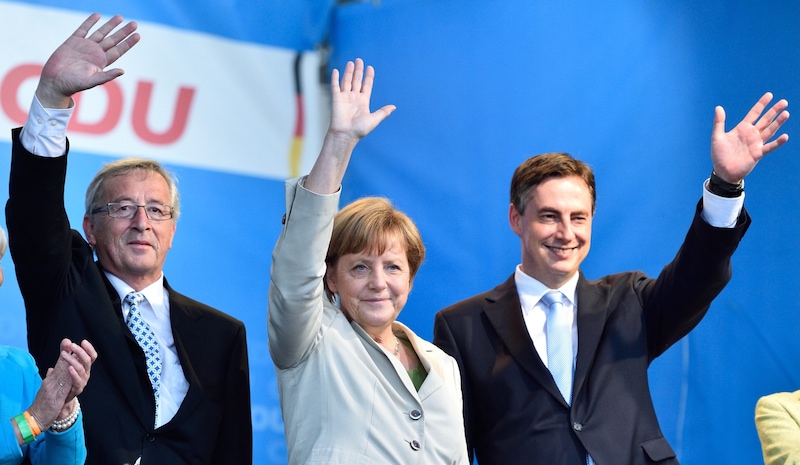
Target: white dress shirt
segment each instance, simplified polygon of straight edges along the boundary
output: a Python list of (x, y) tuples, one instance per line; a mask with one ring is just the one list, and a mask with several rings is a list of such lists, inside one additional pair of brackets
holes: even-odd
[[(157, 407), (155, 427), (158, 428), (173, 418), (180, 406), (188, 391), (189, 384), (186, 379), (179, 360), (171, 328), (168, 291), (163, 287), (163, 273), (161, 278), (152, 284), (139, 291), (146, 299), (139, 305), (141, 316), (154, 332), (161, 350), (162, 362), (161, 385)], [(124, 301), (125, 296), (134, 290), (122, 280), (106, 271), (106, 276), (119, 295), (122, 303), (122, 315), (125, 320), (130, 308)]]
[[(547, 356), (547, 346), (545, 325), (548, 308), (540, 299), (549, 291), (549, 288), (534, 278), (529, 276), (523, 272), (519, 264), (515, 272), (515, 282), (520, 300), (524, 320), (530, 337), (536, 350), (545, 366), (549, 368), (549, 362)], [(572, 331), (572, 343), (573, 367), (578, 348), (577, 327), (577, 313), (576, 290), (578, 279), (577, 272), (565, 285), (556, 290), (561, 291), (566, 298), (563, 303), (565, 308), (570, 310)]]

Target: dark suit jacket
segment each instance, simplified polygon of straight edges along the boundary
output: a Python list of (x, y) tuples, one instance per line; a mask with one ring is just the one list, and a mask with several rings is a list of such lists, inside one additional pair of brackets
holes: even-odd
[(647, 369), (651, 362), (698, 324), (714, 298), (730, 279), (730, 257), (750, 223), (749, 216), (743, 211), (735, 229), (712, 228), (699, 216), (699, 208), (679, 253), (655, 280), (639, 272), (625, 272), (590, 282), (581, 274), (577, 288), (578, 322), (578, 348), (571, 408), (562, 398), (551, 375), (536, 352), (524, 323), (513, 275), (494, 289), (456, 304), (437, 313), (433, 341), (456, 359), (461, 369), (469, 450), (475, 453), (481, 465), (524, 463), (534, 465), (583, 465), (588, 451), (598, 465), (678, 464), (674, 453), (660, 430), (649, 391)]
[(106, 465), (132, 464), (141, 455), (143, 464), (250, 464), (252, 460), (252, 428), (251, 424), (248, 363), (244, 325), (232, 317), (177, 293), (164, 281), (169, 294), (171, 324), (178, 355), (190, 388), (174, 418), (154, 431), (154, 397), (145, 369), (145, 356), (123, 321), (120, 300), (86, 242), (77, 231), (71, 230), (63, 202), (67, 157), (49, 158), (32, 155), (19, 144), (19, 128), (12, 133), (13, 143), (9, 201), (6, 208), (9, 243), (26, 309), (29, 349), (43, 373), (58, 359), (60, 339), (67, 337), (76, 342), (87, 338), (99, 352), (88, 384), (81, 397), (88, 454), (87, 464)]

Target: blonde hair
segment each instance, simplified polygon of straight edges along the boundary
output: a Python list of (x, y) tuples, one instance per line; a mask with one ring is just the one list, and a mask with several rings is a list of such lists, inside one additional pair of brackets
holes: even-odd
[[(364, 252), (382, 254), (390, 244), (391, 239), (396, 238), (402, 243), (409, 264), (410, 280), (413, 280), (424, 259), (425, 249), (419, 230), (411, 219), (404, 213), (396, 209), (388, 199), (380, 197), (366, 197), (355, 201), (340, 210), (335, 217), (330, 243), (325, 261), (329, 270), (335, 268), (339, 258), (346, 254)], [(324, 285), (326, 294), (330, 300), (334, 302), (334, 294), (329, 288), (326, 279)]]

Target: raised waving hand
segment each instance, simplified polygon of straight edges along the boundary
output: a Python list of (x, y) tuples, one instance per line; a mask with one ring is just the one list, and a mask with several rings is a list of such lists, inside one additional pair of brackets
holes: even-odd
[(365, 67), (362, 59), (358, 58), (353, 62), (347, 62), (340, 83), (338, 69), (333, 69), (330, 83), (332, 104), (329, 132), (359, 139), (364, 137), (370, 132), (395, 109), (395, 105), (387, 105), (371, 113), (369, 107), (375, 74), (372, 66)]
[(395, 105), (386, 105), (372, 113), (369, 108), (375, 73), (373, 66), (364, 66), (363, 60), (359, 58), (352, 62), (347, 62), (340, 82), (338, 69), (333, 69), (331, 79), (331, 120), (320, 153), (304, 185), (309, 190), (319, 193), (331, 193), (337, 191), (343, 178), (353, 150), (356, 144), (374, 129), (396, 109)]
[(725, 132), (725, 110), (720, 106), (716, 106), (711, 142), (711, 155), (715, 172), (723, 179), (733, 184), (737, 183), (750, 173), (763, 156), (773, 151), (788, 141), (788, 134), (782, 134), (773, 140), (772, 139), (789, 117), (787, 100), (781, 99), (764, 112), (773, 98), (772, 93), (767, 92), (760, 98), (743, 119), (730, 132)]
[(119, 15), (114, 16), (90, 34), (90, 29), (100, 20), (100, 15), (96, 13), (89, 16), (71, 36), (53, 52), (43, 68), (36, 94), (44, 108), (68, 108), (71, 103), (71, 96), (76, 93), (105, 83), (122, 75), (124, 70), (117, 68), (105, 70), (140, 40), (139, 34), (134, 32), (137, 28), (136, 22), (129, 22), (114, 32), (124, 19)]

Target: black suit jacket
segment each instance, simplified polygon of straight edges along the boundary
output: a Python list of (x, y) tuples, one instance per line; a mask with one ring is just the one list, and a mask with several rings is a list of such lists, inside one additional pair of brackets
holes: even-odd
[(179, 294), (164, 280), (169, 296), (171, 326), (181, 365), (189, 385), (187, 394), (174, 418), (154, 431), (154, 398), (145, 367), (145, 356), (122, 319), (120, 299), (98, 263), (94, 261), (92, 250), (78, 232), (70, 229), (63, 202), (67, 157), (49, 158), (32, 155), (18, 142), (19, 128), (12, 133), (13, 143), (9, 199), (6, 209), (9, 243), (26, 309), (29, 349), (44, 374), (58, 358), (60, 340), (66, 336), (76, 342), (87, 338), (99, 352), (87, 388), (80, 394), (88, 452), (87, 464), (108, 465), (133, 464), (140, 455), (144, 464), (252, 464), (252, 436), (248, 364), (245, 329), (241, 322), (217, 310)]
[(744, 210), (735, 229), (722, 229), (710, 227), (700, 216), (700, 206), (684, 242), (675, 259), (664, 268), (657, 279), (649, 278), (641, 272), (625, 272), (590, 282), (581, 274), (577, 288), (578, 348), (571, 408), (563, 399), (550, 373), (535, 350), (524, 323), (513, 275), (505, 282), (492, 290), (458, 303), (437, 313), (434, 331), (434, 342), (457, 360), (462, 372), (466, 427), (469, 451), (475, 453), (481, 465), (524, 463), (534, 465), (584, 465), (587, 450), (598, 465), (678, 464), (675, 454), (660, 430), (648, 386), (647, 370), (651, 362), (698, 324), (714, 298), (731, 278), (730, 258), (751, 221)]

